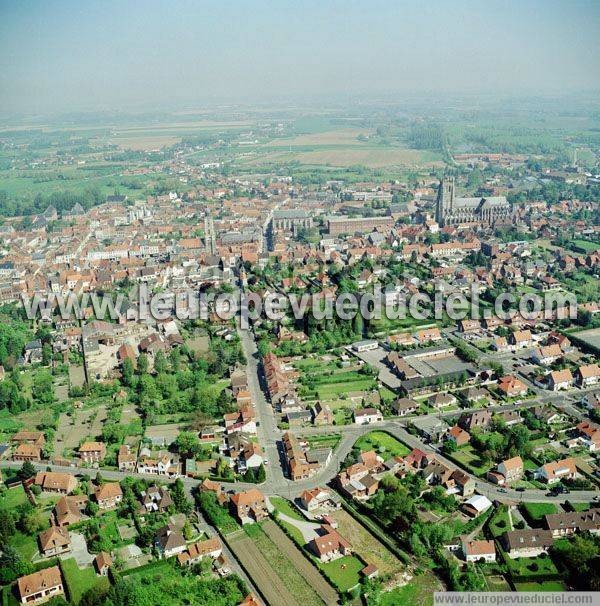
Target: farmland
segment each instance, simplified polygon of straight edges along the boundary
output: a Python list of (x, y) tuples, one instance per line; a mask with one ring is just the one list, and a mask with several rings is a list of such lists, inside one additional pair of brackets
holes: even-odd
[(316, 570), (305, 561), (299, 569), (302, 556), (292, 542), (277, 528), (273, 529), (274, 523), (268, 522), (263, 526), (253, 525), (228, 537), (228, 541), (233, 551), (244, 567), (255, 581), (259, 589), (269, 603), (278, 606), (297, 605), (308, 606), (335, 603), (337, 597), (331, 588), (325, 583)]

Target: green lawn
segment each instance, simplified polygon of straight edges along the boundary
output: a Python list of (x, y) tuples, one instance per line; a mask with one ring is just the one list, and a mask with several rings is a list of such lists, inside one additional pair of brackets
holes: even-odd
[(0, 509), (8, 509), (12, 510), (28, 501), (26, 494), (22, 485), (19, 485), (13, 488), (7, 489), (0, 494)]
[(507, 508), (504, 506), (499, 507), (490, 520), (488, 524), (488, 528), (494, 538), (500, 537), (503, 533), (511, 530), (510, 521)]
[(376, 450), (378, 454), (385, 458), (396, 456), (406, 456), (411, 451), (408, 447), (391, 435), (383, 431), (374, 431), (362, 436), (354, 445), (362, 451)]
[(342, 593), (347, 591), (359, 583), (361, 577), (360, 572), (365, 566), (361, 560), (354, 556), (344, 556), (331, 562), (325, 563), (318, 562), (318, 566), (322, 570), (333, 585)]
[(274, 507), (280, 512), (294, 519), (299, 520), (305, 520), (301, 513), (288, 501), (282, 497), (270, 496), (269, 500)]
[(92, 567), (83, 569), (79, 569), (74, 558), (70, 558), (61, 561), (61, 568), (70, 600), (74, 604), (78, 604), (83, 594), (93, 587), (98, 586), (108, 587), (109, 583), (108, 578), (96, 575), (95, 569)]
[(590, 504), (588, 503), (577, 503), (569, 502), (569, 507), (570, 507), (572, 511), (579, 512), (586, 511), (590, 509)]
[(471, 445), (467, 445), (452, 454), (452, 458), (461, 465), (465, 467), (469, 471), (475, 475), (479, 476), (483, 476), (494, 466), (493, 461), (486, 464), (483, 463), (478, 454)]
[(580, 240), (575, 240), (571, 242), (571, 249), (577, 248), (575, 249), (580, 249), (586, 253), (590, 253), (600, 249), (600, 243), (597, 243), (578, 239)]
[(34, 555), (38, 552), (38, 545), (36, 537), (17, 531), (10, 539), (9, 543), (25, 560), (30, 561)]
[(515, 583), (515, 587), (518, 592), (563, 592), (567, 591), (567, 587), (560, 581), (546, 581), (544, 582), (539, 582)]
[(549, 576), (559, 575), (559, 573), (554, 563), (550, 557), (537, 557), (533, 558), (521, 558), (513, 559), (507, 558), (506, 566), (509, 573), (515, 577), (525, 576), (528, 577), (539, 577), (543, 579)]
[(540, 521), (544, 516), (544, 515), (557, 513), (557, 508), (555, 504), (551, 503), (524, 503), (522, 506), (525, 512), (529, 518), (533, 521)]

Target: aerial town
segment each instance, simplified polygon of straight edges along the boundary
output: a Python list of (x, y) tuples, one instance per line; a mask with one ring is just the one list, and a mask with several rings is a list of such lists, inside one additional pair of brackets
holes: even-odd
[(16, 111), (0, 120), (0, 605), (101, 606), (433, 606), (445, 592), (600, 592), (600, 112), (597, 96), (476, 98), (465, 96), (369, 98), (359, 102), (242, 104), (192, 102), (180, 110), (93, 111), (53, 114)]

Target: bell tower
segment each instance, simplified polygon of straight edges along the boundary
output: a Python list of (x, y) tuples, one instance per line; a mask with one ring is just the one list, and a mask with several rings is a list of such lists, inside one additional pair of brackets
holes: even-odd
[(455, 188), (454, 177), (444, 177), (440, 182), (436, 204), (436, 220), (441, 227), (445, 226), (445, 216), (453, 210), (454, 197), (455, 193)]

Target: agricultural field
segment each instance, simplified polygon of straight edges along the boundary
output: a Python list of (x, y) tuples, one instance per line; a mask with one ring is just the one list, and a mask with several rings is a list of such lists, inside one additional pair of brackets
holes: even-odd
[[(266, 532), (258, 525), (252, 525), (243, 530), (228, 536), (228, 542), (232, 550), (256, 584), (269, 603), (275, 606), (297, 605), (302, 606), (321, 606), (325, 602), (320, 596), (323, 590), (322, 577), (311, 576), (310, 580), (306, 579), (295, 566), (296, 553), (303, 558), (291, 541), (286, 536), (287, 544), (279, 536), (274, 541), (270, 536), (277, 536), (267, 523)], [(315, 569), (314, 574), (319, 575)]]
[(442, 164), (442, 154), (434, 152), (410, 149), (405, 146), (380, 139), (375, 133), (363, 128), (341, 128), (334, 130), (326, 130), (270, 140), (268, 142), (255, 145), (244, 145), (243, 150), (243, 157), (238, 157), (238, 162), (251, 165), (274, 163), (296, 162), (308, 166), (325, 166), (338, 167), (361, 166), (369, 168), (399, 167), (410, 168), (428, 166), (438, 166)]

